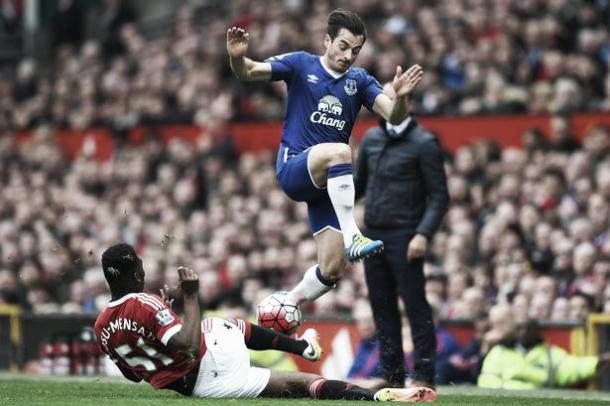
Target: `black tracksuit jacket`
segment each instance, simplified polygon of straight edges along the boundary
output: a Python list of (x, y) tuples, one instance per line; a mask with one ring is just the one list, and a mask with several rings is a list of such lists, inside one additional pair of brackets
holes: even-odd
[(356, 200), (366, 194), (365, 223), (367, 227), (382, 228), (398, 228), (407, 229), (426, 236), (430, 240), (439, 227), (448, 208), (449, 202), (443, 152), (436, 137), (419, 126), (415, 118), (411, 117), (410, 123), (401, 134), (387, 131), (383, 121), (379, 127), (368, 130), (361, 145), (357, 162), (355, 182)]

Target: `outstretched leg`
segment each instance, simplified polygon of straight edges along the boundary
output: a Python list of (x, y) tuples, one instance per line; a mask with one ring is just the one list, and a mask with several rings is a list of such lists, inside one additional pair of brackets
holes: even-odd
[(318, 342), (318, 334), (316, 330), (308, 328), (300, 338), (295, 339), (270, 329), (259, 326), (240, 319), (235, 319), (234, 321), (244, 335), (244, 341), (247, 348), (254, 350), (277, 350), (298, 355), (311, 361), (315, 361), (319, 360), (322, 354), (322, 350)]
[(298, 372), (271, 371), (271, 375), (268, 385), (259, 396), (264, 397), (303, 398), (308, 397), (315, 399), (354, 400), (366, 400), (373, 401), (375, 392), (364, 388), (341, 381), (335, 380), (328, 380), (318, 375)]
[[(238, 388), (236, 397), (252, 396), (273, 397), (306, 398), (337, 400), (355, 400), (413, 402), (429, 401), (433, 399), (427, 388), (413, 388), (405, 389), (385, 388), (377, 392), (338, 380), (328, 380), (317, 375), (299, 372), (268, 371), (259, 368), (249, 367), (255, 378), (265, 376), (265, 386), (262, 392)], [(318, 351), (317, 358), (313, 359), (307, 356), (308, 348), (301, 355), (307, 359), (317, 360), (322, 353), (318, 343), (317, 332), (313, 329), (307, 329), (302, 340), (296, 340), (271, 330), (237, 319), (234, 324), (243, 332), (244, 342), (248, 348), (260, 350), (269, 349), (276, 349), (297, 354), (306, 342), (311, 349), (313, 343)], [(215, 393), (211, 396), (203, 391), (196, 392), (196, 396), (209, 397), (234, 396), (236, 392), (221, 392)], [(255, 387), (261, 379), (254, 379)], [(246, 359), (248, 357), (246, 349), (242, 347), (245, 352)], [(231, 329), (227, 327), (227, 334)], [(225, 322), (225, 327), (230, 325)], [(218, 357), (223, 353), (217, 353)], [(202, 385), (207, 389), (207, 385)]]
[(313, 399), (332, 400), (354, 400), (409, 403), (433, 402), (436, 398), (436, 394), (428, 388), (422, 387), (404, 389), (396, 388), (386, 388), (376, 391), (364, 388), (339, 380), (328, 380), (318, 375), (298, 372), (271, 371), (270, 379), (259, 397), (282, 398), (302, 398), (309, 397)]

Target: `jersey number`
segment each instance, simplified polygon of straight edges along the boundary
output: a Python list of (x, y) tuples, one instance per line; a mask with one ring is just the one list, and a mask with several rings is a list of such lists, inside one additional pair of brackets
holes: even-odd
[(129, 344), (125, 344), (116, 348), (115, 351), (126, 363), (132, 367), (143, 366), (146, 371), (155, 371), (157, 368), (153, 361), (155, 360), (159, 361), (166, 366), (172, 363), (173, 359), (160, 353), (156, 349), (146, 344), (140, 336), (137, 343), (137, 347), (145, 352), (147, 356), (134, 355), (130, 356), (130, 353), (132, 353), (133, 349)]

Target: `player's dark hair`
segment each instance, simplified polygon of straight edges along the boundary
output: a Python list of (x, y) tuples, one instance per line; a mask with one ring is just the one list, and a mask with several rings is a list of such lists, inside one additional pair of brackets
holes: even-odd
[(124, 243), (119, 243), (108, 248), (102, 255), (102, 266), (105, 277), (109, 284), (114, 284), (125, 279), (129, 276), (134, 274), (141, 266), (141, 262), (134, 249), (131, 245)]
[(362, 35), (366, 41), (366, 29), (363, 21), (356, 13), (342, 9), (336, 9), (329, 14), (327, 20), (327, 31), (332, 41), (337, 36), (341, 28), (344, 28), (350, 32), (355, 36)]

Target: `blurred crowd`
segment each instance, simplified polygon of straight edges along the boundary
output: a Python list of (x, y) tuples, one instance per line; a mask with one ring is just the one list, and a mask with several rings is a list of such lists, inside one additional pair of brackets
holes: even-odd
[[(119, 240), (135, 245), (144, 262), (148, 292), (157, 292), (166, 285), (177, 294), (177, 266), (189, 265), (200, 273), (200, 300), (206, 310), (250, 316), (261, 299), (276, 290), (295, 286), (303, 271), (316, 262), (316, 248), (308, 226), (306, 206), (292, 202), (278, 188), (274, 172), (275, 152), (236, 154), (225, 126), (230, 120), (282, 120), (285, 88), (276, 84), (242, 84), (232, 78), (225, 51), (225, 31), (231, 25), (245, 26), (251, 34), (250, 57), (257, 59), (301, 49), (321, 54), (327, 13), (337, 6), (358, 12), (367, 22), (368, 38), (357, 62), (383, 82), (391, 80), (396, 65), (421, 64), (426, 73), (416, 93), (416, 114), (551, 113), (549, 138), (534, 127), (522, 133), (523, 149), (501, 149), (490, 139), (461, 146), (446, 164), (451, 205), (443, 225), (432, 242), (425, 266), (426, 292), (437, 320), (475, 319), (474, 342), (462, 350), (441, 327), (436, 334), (446, 353), (439, 360), (440, 381), (474, 381), (475, 358), (504, 340), (527, 320), (583, 321), (590, 312), (610, 312), (610, 129), (601, 125), (588, 127), (581, 145), (570, 132), (569, 113), (581, 111), (610, 112), (610, 1), (562, 0), (484, 1), (348, 0), (194, 1), (176, 11), (171, 24), (160, 34), (145, 29), (128, 1), (108, 0), (84, 10), (79, 2), (63, 2), (54, 36), (53, 60), (49, 63), (27, 58), (0, 73), (0, 303), (17, 304), (34, 313), (99, 313), (110, 297), (99, 265), (102, 251)], [(362, 266), (356, 263), (337, 288), (303, 309), (309, 313), (357, 317), (363, 338), (362, 351), (374, 351), (373, 331)], [(74, 161), (67, 160), (55, 140), (56, 128), (86, 129), (101, 125), (116, 132), (117, 148), (110, 161), (97, 162), (93, 146), (86, 144)], [(178, 138), (166, 142), (154, 129), (156, 123), (195, 123), (202, 131), (194, 144)], [(149, 129), (141, 145), (131, 145), (119, 136), (138, 125)], [(100, 14), (95, 29), (88, 33), (77, 23), (85, 12)], [(365, 362), (351, 371), (354, 379), (374, 376), (374, 363)], [(5, 134), (31, 129), (33, 136), (26, 142)], [(410, 337), (407, 323), (403, 323), (406, 348)], [(357, 205), (357, 219), (362, 224), (362, 205)]]
[[(400, 0), (349, 0), (192, 1), (175, 12), (166, 28), (160, 32), (143, 23), (129, 1), (105, 0), (96, 7), (73, 1), (60, 2), (52, 34), (54, 39), (51, 62), (25, 58), (0, 75), (0, 131), (31, 128), (42, 122), (51, 122), (60, 127), (83, 128), (102, 125), (121, 130), (144, 122), (169, 121), (191, 122), (204, 121), (210, 116), (236, 120), (280, 119), (283, 114), (284, 86), (271, 84), (243, 85), (231, 77), (225, 50), (226, 29), (233, 24), (244, 27), (251, 33), (250, 56), (258, 60), (297, 49), (322, 54), (327, 13), (336, 7), (345, 7), (360, 14), (368, 26), (368, 39), (357, 62), (384, 83), (392, 78), (396, 65), (421, 64), (426, 73), (416, 93), (418, 114), (551, 113), (564, 114), (579, 111), (610, 111), (609, 38), (610, 5), (607, 1), (565, 0), (507, 0), (497, 1), (475, 0), (436, 1)], [(85, 31), (83, 24), (94, 28)]]
[[(305, 205), (292, 202), (279, 190), (275, 178), (272, 152), (235, 156), (230, 136), (214, 143), (203, 133), (194, 145), (175, 137), (166, 146), (152, 130), (142, 145), (120, 145), (111, 160), (98, 163), (88, 147), (72, 162), (66, 160), (54, 140), (51, 126), (38, 126), (30, 142), (20, 143), (12, 137), (0, 137), (0, 303), (17, 303), (35, 312), (97, 312), (107, 304), (108, 294), (98, 261), (103, 250), (119, 239), (135, 245), (144, 259), (148, 291), (156, 292), (166, 284), (175, 289), (178, 265), (189, 264), (201, 274), (201, 300), (208, 310), (226, 304), (242, 306), (251, 311), (266, 294), (293, 286), (306, 268), (316, 262), (315, 244), (309, 230)], [(548, 142), (535, 128), (523, 133), (525, 149), (501, 149), (489, 139), (460, 147), (446, 165), (451, 205), (443, 226), (434, 238), (425, 267), (427, 293), (441, 319), (484, 318), (492, 305), (511, 306), (514, 315), (556, 321), (581, 320), (591, 311), (610, 312), (610, 204), (610, 132), (606, 126), (591, 126), (581, 145), (568, 133), (569, 121), (559, 116), (551, 118), (552, 136)], [(367, 296), (361, 265), (355, 265), (344, 281), (305, 310), (323, 314), (350, 314), (356, 300)], [(358, 222), (362, 220), (362, 206), (357, 207)]]
[(568, 320), (581, 320), (591, 311), (610, 311), (610, 238), (609, 222), (610, 182), (610, 130), (604, 126), (594, 126), (587, 133), (581, 148), (569, 132), (569, 120), (564, 117), (552, 117), (551, 122), (551, 141), (547, 142), (534, 128), (523, 133), (524, 150), (512, 149), (500, 150), (489, 140), (460, 148), (448, 170), (448, 185), (452, 203), (446, 218), (445, 227), (434, 239), (428, 273), (431, 277), (430, 294), (438, 295), (443, 301), (440, 317), (449, 318), (475, 317), (485, 313), (490, 303), (510, 303), (517, 318), (528, 316), (535, 319)]

